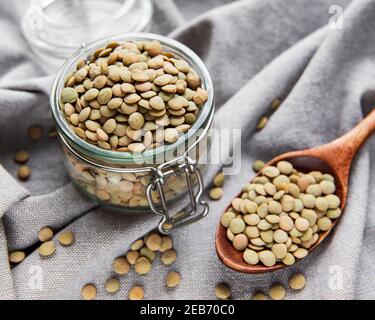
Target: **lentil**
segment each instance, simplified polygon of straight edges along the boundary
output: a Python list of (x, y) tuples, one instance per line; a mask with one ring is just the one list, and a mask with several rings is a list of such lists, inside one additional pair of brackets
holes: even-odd
[(154, 260), (156, 255), (154, 251), (152, 251), (146, 247), (143, 247), (140, 251), (140, 255), (147, 258), (149, 261), (153, 261)]
[(219, 200), (223, 195), (223, 189), (220, 187), (215, 187), (217, 188), (212, 188), (209, 193), (210, 198), (213, 200)]
[(115, 293), (119, 290), (120, 286), (120, 283), (118, 279), (112, 278), (113, 279), (108, 279), (105, 284), (105, 288), (108, 293)]
[(136, 286), (132, 288), (131, 288), (128, 294), (129, 300), (143, 300), (144, 298), (144, 289), (140, 286)]
[(266, 300), (266, 295), (262, 292), (258, 292), (254, 294), (252, 298), (252, 300)]
[(274, 300), (283, 300), (285, 296), (286, 291), (285, 290), (284, 286), (280, 284), (276, 284), (272, 285), (269, 291), (269, 293), (270, 297)]
[(253, 170), (256, 172), (258, 172), (264, 168), (265, 164), (262, 160), (255, 160), (253, 164)]
[(143, 275), (147, 274), (151, 270), (151, 266), (152, 266), (150, 261), (145, 257), (141, 257), (136, 261), (135, 266), (135, 270), (138, 274)]
[(53, 238), (54, 234), (51, 228), (45, 227), (40, 230), (38, 234), (38, 238), (41, 242), (45, 242), (49, 241)]
[(293, 274), (291, 278), (290, 278), (288, 283), (290, 288), (294, 290), (300, 290), (304, 288), (306, 284), (306, 280), (304, 276), (300, 273), (296, 273), (294, 274)]
[(17, 264), (21, 262), (25, 259), (25, 253), (22, 251), (17, 251), (10, 253), (9, 257), (9, 261), (12, 263)]
[(55, 243), (52, 241), (46, 241), (48, 242), (44, 242), (39, 248), (39, 254), (43, 257), (47, 257), (52, 255), (55, 253), (56, 249)]
[(130, 246), (131, 250), (135, 251), (139, 250), (143, 247), (144, 243), (143, 239), (139, 239), (137, 240)]
[(275, 99), (271, 104), (271, 109), (275, 111), (276, 110), (280, 107), (281, 103), (281, 100), (279, 99)]
[(177, 257), (176, 253), (173, 249), (169, 249), (162, 253), (161, 260), (163, 264), (167, 266), (171, 265), (176, 261), (176, 257)]
[(86, 284), (81, 290), (81, 295), (83, 299), (88, 300), (93, 300), (96, 298), (97, 294), (97, 290), (95, 286), (96, 285), (90, 284)]
[(235, 248), (240, 251), (242, 251), (246, 249), (248, 244), (248, 237), (244, 234), (237, 234), (234, 238), (232, 242), (233, 242), (234, 249)]
[(25, 181), (28, 180), (31, 175), (31, 171), (30, 167), (26, 165), (23, 165), (19, 167), (17, 175), (18, 175), (18, 177), (21, 181)]
[(129, 263), (129, 264), (134, 265), (139, 256), (139, 252), (137, 251), (130, 251), (126, 254), (126, 258)]
[(65, 246), (69, 246), (73, 243), (75, 239), (74, 234), (72, 231), (65, 231), (60, 234), (58, 240), (61, 245)]
[(245, 229), (246, 226), (244, 221), (243, 220), (239, 218), (234, 218), (230, 223), (229, 228), (233, 234), (237, 234), (242, 233)]
[(259, 121), (256, 127), (257, 130), (261, 130), (266, 127), (266, 126), (268, 122), (268, 117), (262, 117)]
[(26, 163), (29, 159), (29, 153), (27, 151), (21, 150), (17, 152), (16, 153), (14, 157), (14, 161), (17, 163), (22, 164)]
[(221, 283), (219, 284), (218, 284), (215, 290), (215, 294), (218, 299), (225, 300), (229, 299), (231, 295), (231, 291), (230, 287), (227, 284)]
[(119, 257), (114, 260), (112, 266), (114, 272), (120, 275), (124, 275), (128, 273), (130, 270), (130, 266), (128, 262), (125, 258)]
[(171, 238), (167, 236), (163, 236), (162, 239), (161, 249), (160, 247), (159, 251), (163, 253), (164, 252), (173, 248), (173, 242)]
[(230, 224), (230, 223), (236, 216), (237, 215), (233, 212), (229, 211), (225, 213), (224, 213), (221, 218), (221, 223), (224, 227), (228, 228)]
[(173, 271), (169, 271), (167, 275), (165, 281), (168, 288), (173, 288), (177, 286), (180, 282), (181, 277), (178, 272)]
[(224, 183), (225, 177), (225, 175), (221, 172), (222, 173), (218, 173), (214, 178), (213, 183), (215, 186), (216, 187), (222, 187)]
[(152, 251), (159, 251), (161, 247), (162, 241), (162, 240), (159, 234), (155, 233), (154, 233), (150, 235), (149, 235), (146, 240), (145, 243), (148, 249), (149, 249)]
[(270, 267), (276, 264), (276, 258), (272, 251), (266, 250), (263, 251), (259, 252), (258, 257), (259, 255), (259, 260), (266, 266)]
[(259, 256), (258, 255), (255, 251), (248, 249), (246, 249), (243, 255), (243, 257), (246, 263), (251, 264), (249, 265), (254, 265), (258, 264), (259, 260)]

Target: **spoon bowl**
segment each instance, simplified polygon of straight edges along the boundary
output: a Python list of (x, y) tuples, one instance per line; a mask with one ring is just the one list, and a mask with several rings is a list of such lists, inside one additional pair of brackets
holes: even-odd
[[(267, 163), (265, 167), (274, 165), (278, 162), (283, 160), (291, 162), (295, 168), (302, 172), (320, 171), (324, 173), (329, 173), (334, 177), (336, 188), (335, 194), (340, 198), (340, 208), (344, 212), (348, 194), (348, 184), (351, 164), (355, 155), (358, 150), (367, 139), (375, 130), (375, 110), (374, 110), (354, 128), (343, 136), (327, 144), (315, 148), (298, 151), (289, 152), (278, 156)], [(268, 267), (261, 264), (255, 265), (249, 265), (243, 259), (243, 252), (235, 249), (227, 238), (226, 232), (226, 228), (219, 223), (216, 233), (216, 251), (220, 260), (228, 267), (236, 271), (247, 273), (263, 273), (277, 271), (288, 266), (278, 261), (274, 266)], [(324, 232), (320, 232), (317, 242), (309, 249), (309, 253), (317, 247), (331, 232), (338, 222), (340, 218), (332, 220), (332, 225), (330, 229)], [(230, 203), (224, 212), (225, 212), (231, 207)], [(255, 177), (260, 174), (259, 172)], [(237, 196), (240, 197), (241, 193)]]

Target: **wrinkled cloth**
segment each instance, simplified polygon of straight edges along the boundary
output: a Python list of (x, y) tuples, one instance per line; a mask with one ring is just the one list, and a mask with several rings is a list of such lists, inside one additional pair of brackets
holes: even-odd
[[(272, 282), (285, 283), (293, 272), (302, 271), (308, 280), (305, 289), (299, 292), (287, 292), (288, 299), (375, 299), (375, 204), (370, 200), (375, 198), (375, 142), (372, 138), (358, 153), (352, 166), (348, 200), (345, 212), (335, 230), (322, 245), (305, 259), (288, 268), (270, 274), (248, 275), (235, 272), (224, 266), (217, 257), (214, 244), (215, 230), (224, 208), (253, 175), (251, 164), (256, 159), (268, 160), (283, 152), (307, 148), (328, 142), (348, 131), (373, 108), (375, 97), (375, 1), (283, 0), (202, 1), (164, 0), (155, 1), (155, 14), (151, 31), (173, 37), (191, 47), (205, 62), (213, 78), (216, 102), (215, 129), (240, 129), (243, 135), (234, 142), (234, 148), (241, 148), (241, 166), (239, 172), (226, 178), (222, 200), (210, 202), (210, 213), (205, 219), (176, 231), (172, 236), (178, 256), (177, 261), (169, 268), (164, 267), (157, 258), (149, 275), (141, 277), (132, 272), (120, 278), (121, 288), (114, 296), (104, 291), (104, 281), (113, 276), (111, 265), (114, 258), (125, 253), (133, 241), (155, 228), (158, 218), (152, 214), (136, 215), (122, 215), (99, 207), (79, 193), (70, 182), (58, 141), (47, 138), (47, 132), (53, 124), (47, 98), (54, 78), (44, 75), (32, 58), (32, 54), (21, 33), (20, 21), (28, 1), (7, 1), (0, 2), (0, 22), (2, 51), (0, 61), (0, 299), (80, 299), (80, 290), (85, 283), (94, 283), (98, 289), (98, 299), (125, 299), (132, 285), (144, 285), (146, 299), (214, 299), (214, 287), (222, 281), (232, 286), (232, 299), (249, 299), (256, 290), (267, 291)], [(66, 248), (59, 246), (53, 258), (41, 259), (37, 251), (37, 232), (44, 226), (51, 226), (58, 233), (71, 229), (77, 238), (73, 246)], [(23, 184), (16, 179), (17, 166), (13, 162), (13, 154), (21, 148), (31, 152), (32, 178)], [(280, 97), (284, 103), (272, 115), (266, 128), (259, 132), (254, 129), (259, 119), (269, 113), (271, 101)], [(183, 276), (180, 285), (171, 291), (163, 283), (168, 270), (176, 270)], [(25, 250), (28, 256), (22, 263), (9, 269), (8, 251)], [(39, 123), (45, 131), (41, 141), (30, 141), (26, 128)], [(333, 4), (343, 9), (342, 28), (329, 24), (335, 15), (328, 10)], [(209, 167), (204, 179), (207, 186), (220, 168), (220, 163)], [(226, 155), (219, 148), (214, 156), (226, 164)]]

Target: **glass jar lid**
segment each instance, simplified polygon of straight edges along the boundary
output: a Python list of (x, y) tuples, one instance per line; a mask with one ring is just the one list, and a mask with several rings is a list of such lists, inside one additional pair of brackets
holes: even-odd
[(138, 32), (147, 31), (150, 24), (153, 12), (152, 0), (37, 0), (32, 0), (31, 4), (24, 17), (22, 23), (22, 31), (38, 61), (47, 73), (53, 73), (76, 51), (83, 45), (87, 43), (116, 33), (121, 34), (129, 32)]

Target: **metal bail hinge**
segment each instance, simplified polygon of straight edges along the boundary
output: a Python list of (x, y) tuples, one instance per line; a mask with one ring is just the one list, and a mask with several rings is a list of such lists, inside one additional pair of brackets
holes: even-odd
[[(147, 186), (147, 196), (150, 207), (153, 212), (162, 217), (158, 225), (159, 232), (163, 234), (169, 234), (178, 227), (192, 223), (206, 216), (209, 210), (207, 203), (201, 200), (201, 196), (203, 191), (203, 181), (196, 162), (186, 155), (160, 165), (154, 173), (155, 175), (153, 181)], [(190, 212), (187, 211), (182, 215), (174, 217), (170, 215), (168, 208), (167, 203), (163, 189), (163, 185), (165, 184), (168, 177), (181, 175), (185, 173), (190, 200)], [(152, 191), (157, 191), (160, 198), (160, 204), (155, 204), (152, 195)], [(195, 177), (197, 181), (197, 191), (194, 190), (194, 184), (192, 180)]]

